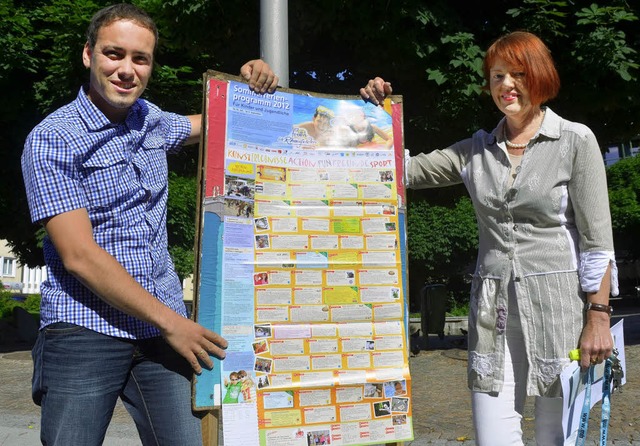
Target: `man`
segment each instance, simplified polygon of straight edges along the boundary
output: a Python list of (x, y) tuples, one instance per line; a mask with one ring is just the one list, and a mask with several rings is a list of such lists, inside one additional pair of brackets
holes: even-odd
[[(211, 355), (224, 359), (227, 343), (222, 337), (188, 319), (182, 299), (182, 290), (167, 250), (166, 209), (168, 186), (166, 153), (200, 139), (201, 115), (183, 116), (165, 112), (141, 98), (150, 77), (158, 38), (155, 23), (145, 12), (132, 5), (122, 4), (101, 9), (91, 20), (82, 56), (90, 75), (89, 85), (82, 88), (74, 101), (51, 114), (29, 134), (21, 160), (32, 220), (43, 224), (47, 234), (43, 245), (50, 279), (42, 285), (41, 332), (32, 353), (34, 361), (33, 398), (42, 407), (41, 440), (46, 445), (101, 445), (119, 396), (136, 422), (143, 444), (201, 445), (200, 421), (191, 411), (190, 375), (212, 367)], [(278, 79), (266, 63), (256, 59), (242, 66), (241, 74), (255, 92), (275, 91)]]

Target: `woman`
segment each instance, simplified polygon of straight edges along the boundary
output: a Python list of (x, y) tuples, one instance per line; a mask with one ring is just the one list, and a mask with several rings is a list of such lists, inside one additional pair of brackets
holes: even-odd
[[(582, 367), (601, 363), (612, 354), (613, 342), (610, 332), (609, 292), (617, 296), (617, 271), (615, 263), (604, 164), (595, 136), (586, 126), (563, 119), (542, 104), (558, 95), (560, 81), (549, 51), (539, 38), (528, 32), (514, 32), (500, 38), (488, 49), (483, 66), (486, 87), (504, 117), (492, 132), (478, 131), (469, 138), (444, 149), (407, 159), (407, 187), (424, 188), (464, 183), (473, 201), (479, 228), (479, 253), (471, 292), (468, 375), (477, 445), (523, 445), (521, 425), (525, 396), (535, 396), (535, 427), (537, 443), (541, 445), (561, 445), (565, 443), (562, 427), (562, 404), (559, 374), (569, 362), (568, 351), (580, 347)], [(361, 96), (377, 104), (391, 93), (391, 85), (376, 77), (361, 89)]]

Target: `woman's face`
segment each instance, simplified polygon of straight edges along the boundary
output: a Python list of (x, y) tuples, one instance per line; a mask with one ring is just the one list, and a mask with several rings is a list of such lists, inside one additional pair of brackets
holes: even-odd
[(507, 64), (503, 59), (497, 57), (490, 69), (490, 90), (492, 98), (499, 109), (508, 117), (525, 117), (532, 111), (533, 105), (530, 101), (529, 93), (525, 85), (525, 74), (522, 67)]

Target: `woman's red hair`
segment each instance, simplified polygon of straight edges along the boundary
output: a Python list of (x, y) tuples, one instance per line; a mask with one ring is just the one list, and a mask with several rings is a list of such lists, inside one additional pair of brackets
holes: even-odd
[(508, 64), (521, 67), (525, 74), (524, 81), (532, 103), (538, 105), (542, 104), (556, 97), (560, 87), (560, 79), (555, 67), (551, 53), (547, 46), (535, 35), (529, 32), (515, 31), (499, 38), (490, 46), (486, 53), (483, 64), (483, 71), (486, 83), (485, 88), (489, 90), (490, 70), (496, 59), (501, 58)]

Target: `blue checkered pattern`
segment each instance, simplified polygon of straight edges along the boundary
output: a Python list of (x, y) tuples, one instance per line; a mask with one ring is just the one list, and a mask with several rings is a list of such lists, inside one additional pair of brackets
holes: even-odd
[[(27, 139), (22, 157), (22, 168), (32, 221), (36, 222), (75, 209), (86, 208), (92, 224), (96, 242), (119, 261), (124, 267), (143, 287), (176, 312), (185, 315), (181, 285), (167, 250), (166, 209), (168, 192), (167, 153), (178, 150), (191, 131), (190, 122), (186, 117), (161, 111), (158, 107), (144, 100), (137, 100), (124, 123), (112, 123), (94, 106), (81, 88), (76, 100), (54, 112), (33, 129)], [(51, 241), (45, 237), (44, 252), (49, 278), (42, 284), (41, 327), (59, 321), (77, 324), (108, 335), (133, 339), (148, 338), (159, 334), (157, 329), (111, 307), (87, 289), (66, 271)]]

